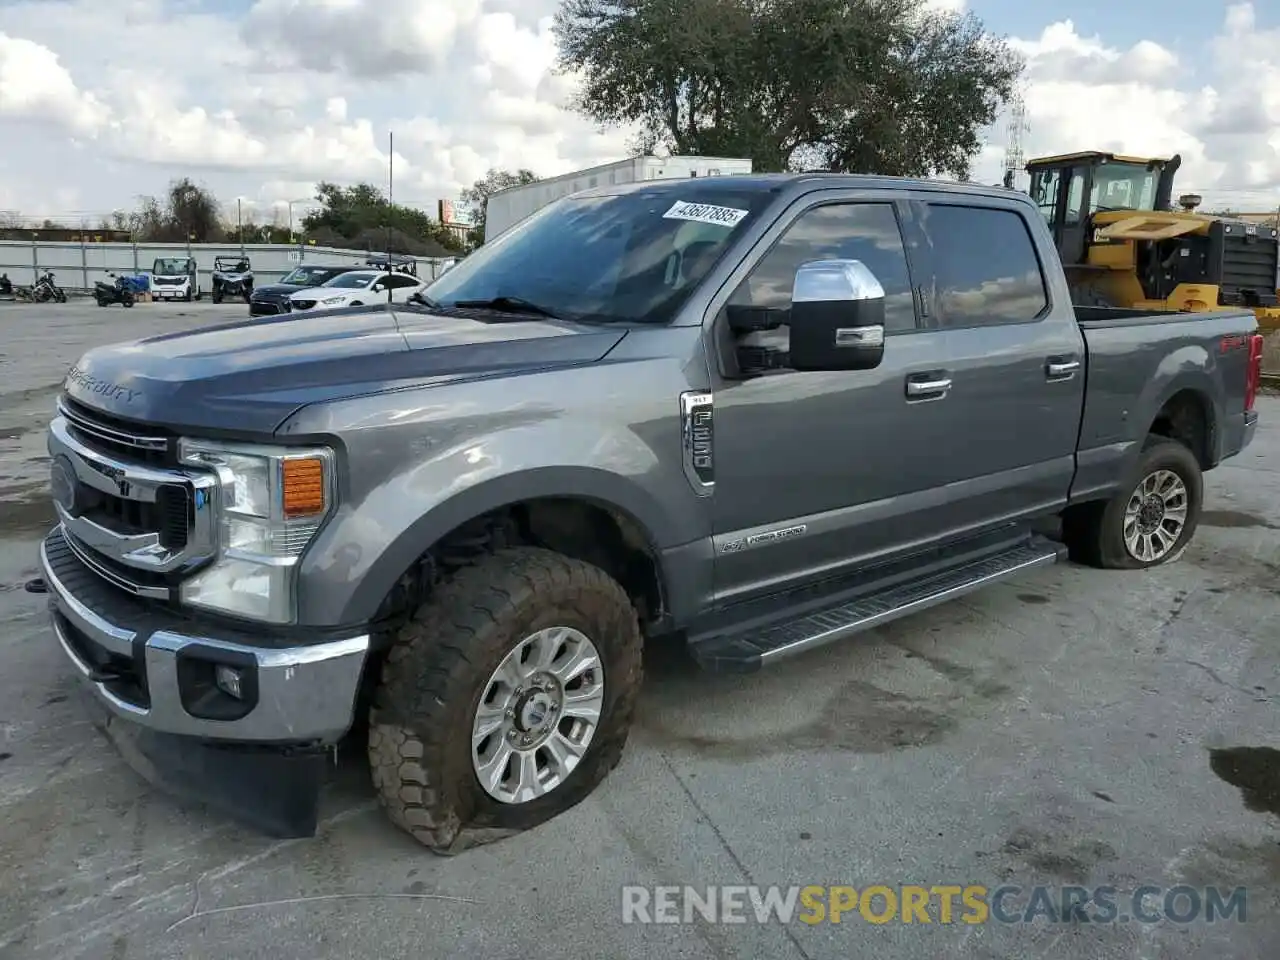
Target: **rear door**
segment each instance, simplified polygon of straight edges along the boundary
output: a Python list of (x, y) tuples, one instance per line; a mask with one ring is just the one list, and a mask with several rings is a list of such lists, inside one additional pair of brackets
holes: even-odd
[(932, 273), (934, 312), (945, 345), (948, 388), (946, 400), (957, 431), (936, 453), (947, 460), (954, 521), (966, 526), (984, 526), (1057, 511), (1066, 503), (1075, 468), (1075, 454), (1084, 395), (1084, 342), (1070, 303), (1062, 301), (1062, 285), (1047, 282), (1048, 270), (1058, 268), (1044, 227), (1030, 220), (1038, 214), (1030, 205), (1002, 198), (940, 193), (912, 206)]

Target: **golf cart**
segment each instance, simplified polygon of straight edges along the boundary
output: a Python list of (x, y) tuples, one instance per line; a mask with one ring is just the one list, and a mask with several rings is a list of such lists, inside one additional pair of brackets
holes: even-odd
[(188, 302), (201, 299), (203, 294), (200, 288), (196, 260), (191, 257), (170, 257), (154, 259), (150, 284), (153, 300), (180, 300)]
[(412, 256), (389, 254), (375, 254), (366, 261), (366, 266), (388, 272), (401, 273), (417, 277), (417, 262)]
[(246, 303), (250, 302), (254, 279), (249, 258), (246, 254), (236, 256), (215, 256), (212, 278), (211, 298), (214, 303), (220, 303), (227, 297), (242, 297)]

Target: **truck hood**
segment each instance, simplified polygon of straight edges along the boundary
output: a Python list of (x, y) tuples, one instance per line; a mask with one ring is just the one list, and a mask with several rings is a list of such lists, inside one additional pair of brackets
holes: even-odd
[(625, 336), (625, 330), (577, 325), (547, 320), (501, 317), (482, 319), (440, 315), (414, 310), (397, 313), (382, 306), (342, 309), (294, 318), (288, 315), (249, 320), (97, 348), (85, 354), (68, 373), (64, 387), (72, 399), (113, 416), (180, 429), (269, 434), (301, 406), (394, 389), (439, 384), (476, 377), (590, 363), (601, 359)]
[(279, 283), (272, 283), (255, 286), (254, 295), (261, 294), (268, 296), (287, 296), (298, 291), (303, 288), (295, 285)]

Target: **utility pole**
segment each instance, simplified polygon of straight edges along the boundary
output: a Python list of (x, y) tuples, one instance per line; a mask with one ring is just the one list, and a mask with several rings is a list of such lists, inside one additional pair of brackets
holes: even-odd
[[(391, 272), (391, 252), (390, 248), (391, 240), (390, 229), (391, 219), (394, 205), (393, 198), (394, 136), (393, 131), (389, 131), (388, 176), (388, 202), (385, 253), (386, 251), (388, 272)], [(388, 283), (387, 294), (387, 300), (390, 305), (392, 301), (392, 289)]]
[(241, 211), (242, 199), (237, 196), (237, 232), (241, 255), (244, 256), (244, 245), (242, 221)]

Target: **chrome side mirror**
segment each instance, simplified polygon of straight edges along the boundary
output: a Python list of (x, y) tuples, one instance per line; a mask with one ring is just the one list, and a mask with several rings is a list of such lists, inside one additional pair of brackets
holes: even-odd
[(885, 292), (874, 273), (857, 259), (832, 259), (806, 262), (797, 269), (793, 288), (789, 321), (790, 331), (790, 367), (799, 370), (869, 369), (880, 365), (885, 341), (884, 318)]

